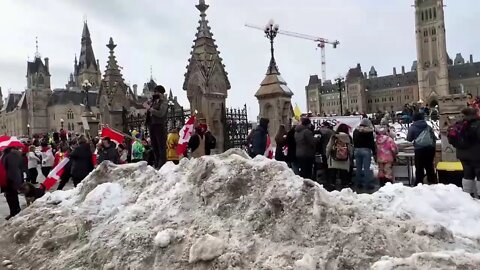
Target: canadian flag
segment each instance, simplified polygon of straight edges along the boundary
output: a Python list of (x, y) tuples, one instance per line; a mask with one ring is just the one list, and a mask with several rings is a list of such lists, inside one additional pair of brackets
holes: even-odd
[(69, 162), (69, 158), (65, 157), (59, 162), (57, 166), (55, 166), (53, 170), (48, 174), (42, 185), (45, 189), (45, 190), (49, 190), (51, 188), (55, 185), (57, 181), (59, 181), (61, 177), (64, 172), (65, 165)]
[(102, 138), (107, 137), (108, 137), (114, 142), (118, 145), (124, 142), (125, 136), (123, 133), (116, 131), (108, 127), (104, 127), (103, 129), (102, 127), (101, 136)]
[(24, 145), (21, 141), (17, 139), (17, 137), (4, 136), (0, 136), (0, 150), (4, 150), (5, 148), (10, 147), (23, 148), (24, 146)]
[(267, 135), (267, 139), (266, 148), (264, 155), (266, 157), (270, 159), (273, 159), (273, 148), (271, 144), (271, 140), (269, 135)]
[(184, 154), (188, 146), (188, 143), (194, 131), (194, 127), (196, 119), (195, 115), (192, 115), (188, 120), (186, 124), (184, 125), (179, 133), (180, 137), (179, 140), (177, 147), (177, 153), (179, 156)]

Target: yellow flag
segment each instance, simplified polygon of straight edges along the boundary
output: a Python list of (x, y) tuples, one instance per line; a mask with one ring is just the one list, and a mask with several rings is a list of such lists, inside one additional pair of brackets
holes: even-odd
[(299, 121), (301, 117), (302, 112), (301, 111), (300, 106), (299, 108), (298, 104), (296, 104), (294, 110), (294, 116), (297, 121)]

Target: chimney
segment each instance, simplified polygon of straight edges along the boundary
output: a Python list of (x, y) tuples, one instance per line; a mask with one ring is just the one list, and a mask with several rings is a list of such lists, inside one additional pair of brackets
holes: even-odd
[(138, 85), (137, 84), (133, 84), (133, 91), (135, 98), (138, 97), (137, 92)]
[(470, 63), (473, 63), (473, 56), (474, 55), (470, 54)]
[(44, 57), (45, 66), (48, 73), (49, 71), (49, 58), (47, 57), (45, 59)]
[(402, 75), (406, 74), (405, 73), (405, 68), (406, 67), (402, 66)]
[(397, 75), (396, 68), (395, 66), (393, 69), (393, 75)]
[(367, 74), (368, 73), (364, 72), (364, 78), (367, 78)]

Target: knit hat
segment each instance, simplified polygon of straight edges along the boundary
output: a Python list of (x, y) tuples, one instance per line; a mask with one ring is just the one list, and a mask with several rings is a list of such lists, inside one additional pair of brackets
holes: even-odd
[(372, 127), (372, 122), (367, 118), (363, 118), (360, 123), (360, 126), (371, 127)]

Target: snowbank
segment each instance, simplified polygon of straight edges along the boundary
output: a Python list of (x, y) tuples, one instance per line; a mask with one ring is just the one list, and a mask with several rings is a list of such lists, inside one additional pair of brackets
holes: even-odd
[(193, 160), (182, 160), (179, 167), (169, 163), (158, 172), (142, 163), (118, 166), (103, 163), (75, 190), (52, 192), (36, 202), (6, 225), (0, 233), (0, 253), (2, 260), (11, 260), (15, 269), (73, 269), (77, 270), (98, 269), (104, 270), (143, 269), (369, 269), (413, 269), (402, 267), (408, 263), (419, 269), (429, 269), (446, 261), (451, 265), (460, 265), (465, 269), (475, 269), (480, 251), (480, 226), (472, 226), (479, 221), (479, 204), (456, 188), (449, 186), (423, 186), (411, 189), (398, 185), (388, 185), (373, 195), (357, 195), (350, 191), (328, 193), (318, 184), (296, 177), (284, 164), (259, 157), (253, 160), (240, 150), (232, 150), (220, 155)]

